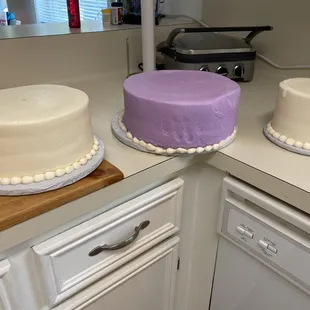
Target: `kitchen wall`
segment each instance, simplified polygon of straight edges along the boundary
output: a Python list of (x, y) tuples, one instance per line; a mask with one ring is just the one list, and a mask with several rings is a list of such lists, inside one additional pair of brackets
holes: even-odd
[(36, 16), (35, 12), (34, 1), (32, 0), (7, 0), (8, 7), (10, 12), (13, 12), (15, 15), (17, 20), (19, 20), (24, 24), (32, 24), (36, 23)]
[[(38, 37), (0, 40), (0, 59), (5, 59), (1, 64), (2, 77), (0, 80), (0, 89), (24, 85), (46, 83), (63, 83), (69, 81), (95, 77), (104, 74), (119, 74), (123, 75), (125, 80), (127, 73), (127, 64), (126, 39), (129, 38), (130, 62), (130, 73), (139, 72), (138, 65), (142, 60), (142, 54), (141, 29), (133, 29), (131, 30), (109, 31), (102, 32)], [(191, 23), (156, 27), (155, 34), (156, 44), (166, 39), (171, 30), (177, 27), (197, 27), (197, 24)]]
[(166, 0), (164, 4), (161, 5), (162, 8), (164, 13), (169, 14), (186, 15), (196, 19), (201, 19), (202, 15), (202, 10), (203, 0)]
[[(197, 19), (201, 19), (202, 15), (202, 10), (203, 0), (165, 0), (164, 4), (160, 4), (161, 10), (162, 12), (167, 14), (182, 15), (186, 15)], [(34, 0), (0, 0), (0, 8), (2, 3), (8, 2), (8, 6), (10, 10), (16, 14), (17, 19), (21, 20), (23, 24), (27, 24), (36, 23), (35, 11), (34, 4)]]
[(275, 62), (282, 65), (310, 65), (310, 37), (309, 33), (310, 27), (310, 19), (309, 15), (310, 9), (310, 0), (304, 0), (285, 1), (281, 0), (221, 0), (203, 0), (202, 18), (205, 23), (212, 26), (258, 25), (270, 24), (274, 26), (274, 30), (269, 33), (260, 34), (253, 42), (257, 50)]

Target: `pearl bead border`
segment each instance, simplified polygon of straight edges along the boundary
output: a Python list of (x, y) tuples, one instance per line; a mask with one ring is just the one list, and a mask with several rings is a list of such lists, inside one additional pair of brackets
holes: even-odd
[(274, 130), (271, 124), (271, 122), (269, 122), (266, 127), (267, 132), (276, 139), (290, 146), (293, 146), (297, 148), (306, 150), (310, 150), (310, 143), (306, 142), (303, 142), (286, 137), (286, 136), (279, 133)]
[(132, 142), (139, 145), (147, 150), (155, 153), (159, 155), (163, 155), (184, 154), (190, 154), (188, 155), (195, 154), (208, 153), (216, 151), (235, 138), (237, 130), (235, 126), (233, 133), (224, 140), (223, 140), (218, 143), (212, 145), (208, 145), (203, 147), (191, 148), (186, 149), (184, 148), (179, 148), (175, 149), (173, 148), (169, 148), (165, 149), (146, 142), (135, 137), (134, 137), (130, 131), (128, 131), (122, 120), (123, 116), (123, 112), (120, 112), (118, 120), (119, 126), (126, 135), (128, 139), (132, 140)]
[(80, 169), (81, 165), (85, 165), (95, 155), (99, 149), (99, 141), (94, 137), (93, 145), (90, 151), (83, 157), (69, 165), (63, 168), (58, 169), (45, 172), (46, 173), (36, 174), (32, 176), (12, 177), (11, 178), (5, 177), (0, 178), (0, 185), (13, 185), (24, 184), (37, 183), (41, 182), (45, 180), (51, 180), (57, 177), (60, 177), (66, 174), (69, 174), (75, 170)]

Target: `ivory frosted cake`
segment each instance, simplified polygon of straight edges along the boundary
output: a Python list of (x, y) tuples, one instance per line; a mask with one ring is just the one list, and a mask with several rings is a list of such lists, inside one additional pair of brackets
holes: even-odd
[(98, 142), (93, 136), (88, 108), (88, 96), (81, 91), (69, 87), (52, 85), (36, 85), (0, 90), (0, 185), (38, 182), (67, 174), (85, 164), (98, 151)]
[(310, 125), (309, 121), (310, 105), (310, 78), (294, 78), (292, 79), (284, 80), (279, 85), (278, 96), (273, 118), (269, 124), (268, 122), (267, 129), (268, 133), (276, 139), (289, 146), (293, 146), (301, 149), (310, 150)]
[(159, 154), (164, 153), (191, 153), (215, 150), (224, 145), (227, 139), (232, 139), (236, 132), (235, 128), (240, 94), (240, 86), (229, 79), (216, 74), (197, 71), (155, 71), (132, 76), (125, 81), (124, 88), (125, 109), (120, 121), (120, 126), (126, 133), (128, 138), (146, 148)]

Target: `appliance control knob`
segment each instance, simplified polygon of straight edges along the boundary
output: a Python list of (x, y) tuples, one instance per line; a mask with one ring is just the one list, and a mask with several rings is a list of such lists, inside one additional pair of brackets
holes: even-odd
[(239, 64), (235, 66), (234, 69), (234, 76), (238, 78), (243, 78), (244, 74), (244, 66), (241, 64)]
[(228, 74), (228, 70), (227, 68), (223, 66), (220, 66), (218, 67), (216, 72), (219, 74), (223, 76), (227, 76)]
[(209, 70), (208, 66), (206, 65), (204, 66), (203, 66), (198, 70), (208, 72)]

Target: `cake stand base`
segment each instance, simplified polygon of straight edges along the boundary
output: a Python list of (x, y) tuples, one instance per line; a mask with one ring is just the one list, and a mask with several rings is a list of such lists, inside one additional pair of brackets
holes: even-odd
[(140, 151), (157, 155), (162, 156), (182, 156), (197, 155), (210, 153), (215, 152), (226, 147), (232, 143), (235, 139), (236, 135), (233, 136), (226, 140), (224, 144), (220, 146), (217, 150), (212, 149), (211, 151), (204, 151), (199, 153), (187, 154), (188, 153), (183, 154), (179, 153), (170, 154), (164, 153), (166, 154), (158, 154), (154, 151), (151, 151), (144, 147), (140, 146), (140, 145), (135, 143), (130, 139), (127, 137), (125, 132), (120, 128), (119, 123), (119, 117), (123, 114), (123, 110), (116, 112), (112, 119), (111, 126), (111, 127), (113, 135), (121, 142), (126, 145), (130, 147)]
[(273, 143), (278, 146), (291, 152), (292, 152), (307, 156), (310, 156), (310, 150), (306, 150), (302, 148), (300, 148), (286, 144), (286, 143), (281, 141), (278, 139), (273, 137), (267, 130), (267, 126), (265, 126), (263, 130), (263, 132), (267, 139), (268, 139)]
[(91, 173), (100, 165), (104, 158), (104, 144), (102, 140), (96, 136), (99, 143), (99, 148), (95, 155), (84, 165), (77, 170), (72, 171), (72, 172), (61, 177), (56, 177), (51, 180), (45, 180), (41, 182), (35, 183), (26, 184), (8, 185), (0, 185), (0, 196), (15, 196), (35, 194), (55, 190), (72, 184), (76, 182), (85, 177)]

